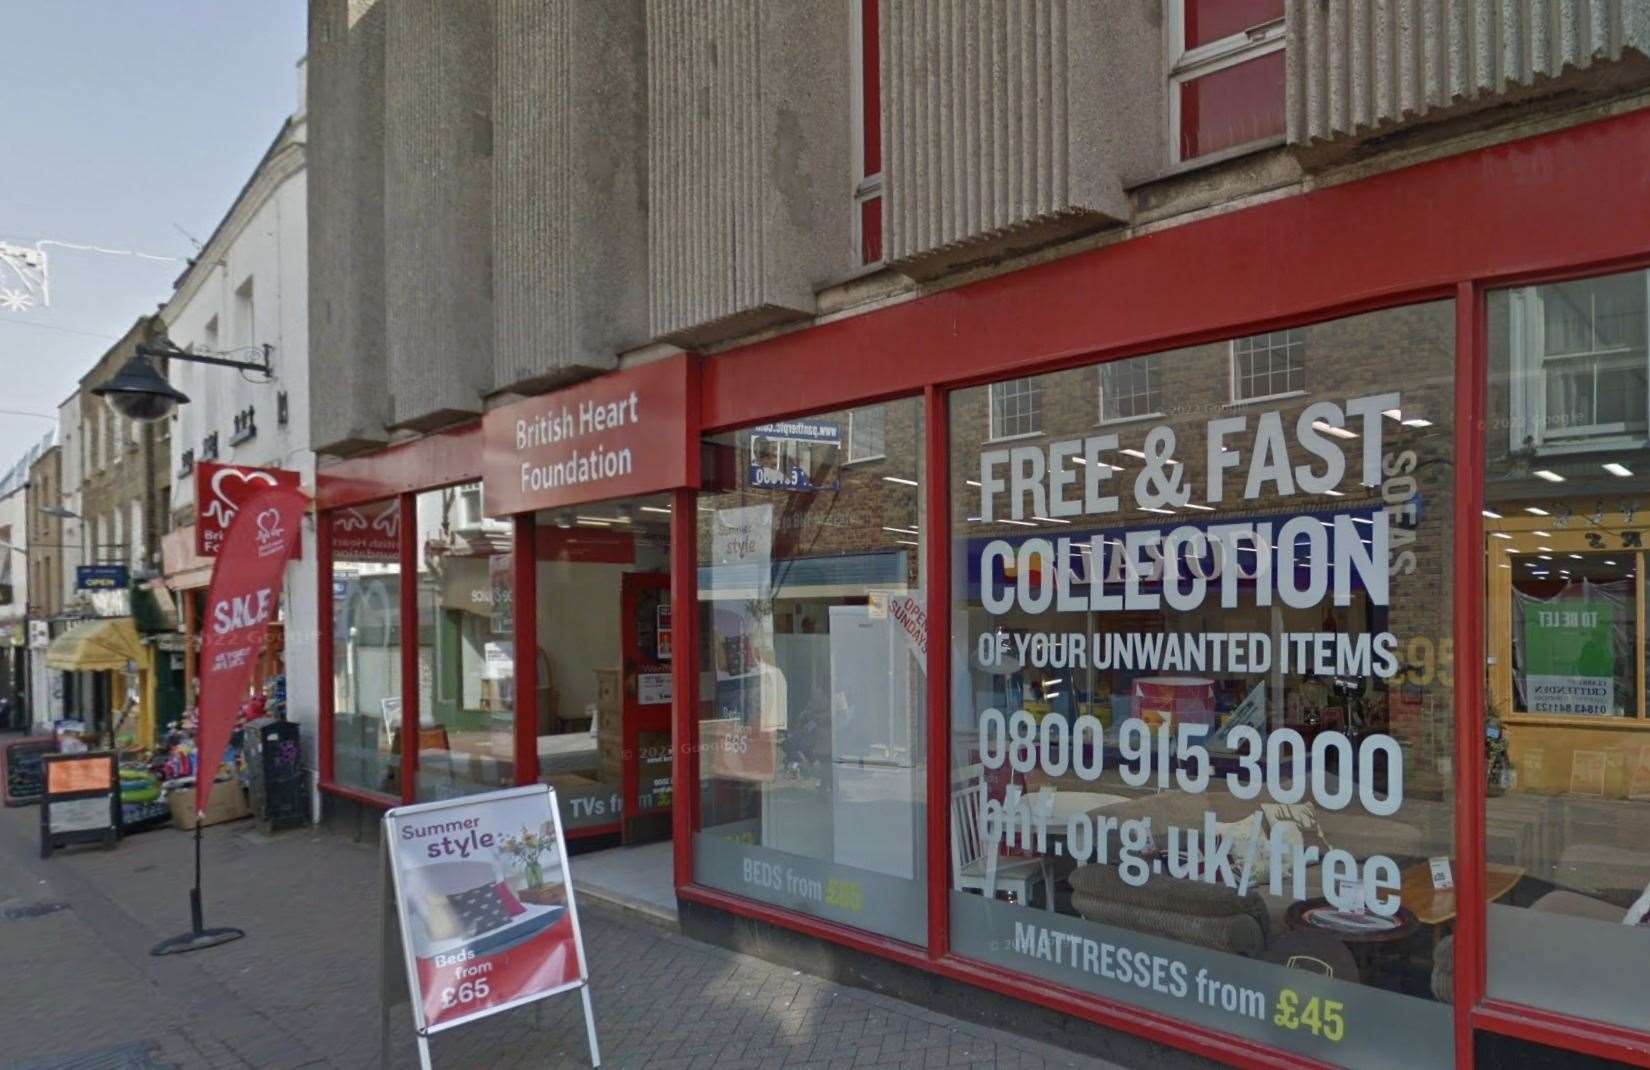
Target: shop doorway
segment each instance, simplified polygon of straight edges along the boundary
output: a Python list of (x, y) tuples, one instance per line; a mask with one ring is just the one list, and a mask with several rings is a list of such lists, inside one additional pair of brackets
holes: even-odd
[(556, 787), (568, 839), (636, 845), (670, 839), (672, 799), (670, 540), (671, 502), (667, 495), (540, 511), (535, 516), (537, 611), (537, 746), (540, 780)]

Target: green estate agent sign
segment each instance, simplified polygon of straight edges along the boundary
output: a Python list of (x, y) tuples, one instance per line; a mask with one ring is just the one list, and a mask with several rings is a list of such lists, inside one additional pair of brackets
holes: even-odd
[(1614, 692), (1615, 662), (1612, 641), (1614, 607), (1608, 602), (1596, 600), (1569, 600), (1526, 607), (1524, 624), (1526, 699), (1531, 712), (1591, 715), (1618, 712)]

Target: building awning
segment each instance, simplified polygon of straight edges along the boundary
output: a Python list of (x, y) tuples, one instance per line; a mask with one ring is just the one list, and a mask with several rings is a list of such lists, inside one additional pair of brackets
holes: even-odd
[(47, 649), (46, 662), (49, 668), (62, 671), (124, 671), (130, 663), (143, 664), (146, 659), (133, 620), (124, 617), (80, 622), (52, 641)]

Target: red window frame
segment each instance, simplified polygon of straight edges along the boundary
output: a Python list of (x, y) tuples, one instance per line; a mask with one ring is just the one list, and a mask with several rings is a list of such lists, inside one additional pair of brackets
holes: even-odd
[[(1456, 484), (1454, 635), (1460, 665), (1483, 664), (1485, 599), (1483, 548), (1486, 292), (1494, 288), (1650, 266), (1650, 218), (1611, 207), (1650, 201), (1650, 110), (1641, 110), (1277, 200), (724, 352), (704, 363), (701, 424), (706, 434), (919, 392), (925, 398), (929, 522), (924, 534), (930, 575), (949, 575), (947, 396), (960, 387), (1192, 345), (1421, 301), (1449, 298), (1456, 302)], [(925, 950), (692, 883), (692, 838), (698, 816), (682, 806), (676, 817), (676, 874), (679, 898), (797, 931), (1243, 1067), (1315, 1066), (1310, 1059), (952, 955), (946, 897), (945, 757), (929, 761), (929, 944)], [(1650, 1068), (1650, 1035), (1485, 998), (1483, 679), (1465, 672), (1457, 676), (1456, 838), (1461, 884), (1454, 999), (1457, 1066), (1472, 1067), (1475, 1029)], [(943, 638), (929, 644), (929, 718), (933, 738), (949, 738), (949, 646)], [(673, 531), (675, 598), (696, 606), (697, 560), (689, 529)], [(697, 798), (690, 746), (678, 746), (679, 799)], [(675, 709), (677, 741), (696, 740), (697, 703), (682, 701)], [(938, 582), (928, 590), (928, 620), (950, 621), (950, 590)], [(1252, 252), (1263, 247), (1287, 272), (1254, 272)], [(686, 696), (686, 659), (679, 660), (678, 694)]]
[[(930, 497), (926, 547), (933, 575), (948, 575), (946, 404), (950, 390), (1007, 377), (1040, 373), (1448, 296), (1457, 302), (1455, 628), (1459, 664), (1484, 663), (1483, 543), (1486, 292), (1490, 289), (1650, 266), (1650, 216), (1618, 207), (1650, 202), (1650, 110), (1639, 110), (1234, 211), (727, 351), (703, 363), (698, 425), (711, 432), (913, 394), (924, 396)], [(929, 944), (923, 949), (757, 903), (692, 882), (692, 833), (697, 827), (696, 613), (682, 612), (675, 678), (676, 880), (679, 898), (759, 920), (1246, 1068), (1317, 1065), (1297, 1055), (952, 955), (946, 897), (945, 758), (929, 764)], [(1650, 1068), (1650, 1035), (1485, 998), (1484, 804), (1482, 748), (1484, 680), (1466, 672), (1457, 676), (1457, 845), (1462, 908), (1458, 921), (1455, 1006), (1457, 1065), (1472, 1067), (1475, 1029)], [(479, 433), (472, 427), (327, 467), (318, 475), (322, 780), (329, 793), (380, 806), (386, 801), (328, 783), (331, 779), (331, 551), (327, 509), (397, 495), (407, 511), (416, 491), (480, 477)], [(681, 606), (697, 606), (694, 493), (679, 490), (672, 525), (672, 598)], [(930, 642), (929, 713), (934, 738), (946, 738), (949, 709), (947, 642)], [(928, 591), (928, 620), (949, 621), (950, 588), (937, 582)], [(1288, 270), (1255, 272), (1256, 248)], [(530, 519), (516, 528), (518, 550), (531, 535)]]
[[(1283, 82), (1285, 32), (1282, 2), (1276, 3), (1276, 15), (1246, 28), (1240, 19), (1220, 28), (1230, 31), (1221, 37), (1198, 41), (1196, 0), (1171, 0), (1166, 11), (1168, 123), (1171, 162), (1176, 165), (1211, 163), (1282, 142), (1286, 117), (1286, 88)], [(1202, 108), (1206, 103), (1247, 118), (1262, 128), (1252, 137), (1229, 137), (1205, 148), (1197, 143)], [(1245, 94), (1266, 93), (1266, 80), (1274, 76), (1278, 79), (1276, 98), (1241, 100)], [(1195, 90), (1203, 83), (1213, 91), (1206, 98)]]
[(855, 158), (854, 219), (856, 253), (862, 266), (882, 262), (883, 178), (881, 152), (881, 71), (880, 0), (857, 0), (854, 4), (853, 45), (858, 78), (854, 88), (853, 107), (856, 130)]

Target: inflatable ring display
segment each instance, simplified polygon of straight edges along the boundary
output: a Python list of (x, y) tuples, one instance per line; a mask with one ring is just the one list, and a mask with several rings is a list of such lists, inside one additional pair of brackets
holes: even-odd
[(152, 774), (130, 771), (122, 771), (120, 775), (120, 795), (122, 804), (142, 804), (157, 801), (161, 793), (159, 782)]

